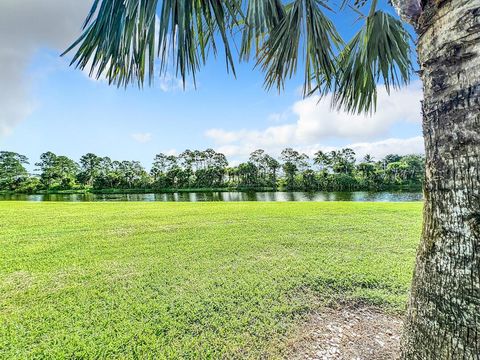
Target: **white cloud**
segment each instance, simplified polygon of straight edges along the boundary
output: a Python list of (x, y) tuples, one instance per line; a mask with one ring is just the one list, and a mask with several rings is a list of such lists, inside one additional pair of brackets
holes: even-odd
[(326, 152), (343, 148), (352, 148), (356, 154), (357, 159), (363, 158), (366, 154), (370, 154), (376, 159), (380, 159), (389, 154), (398, 154), (402, 155), (411, 154), (420, 154), (424, 153), (424, 141), (422, 136), (414, 136), (416, 137), (404, 138), (389, 138), (384, 140), (369, 142), (350, 143), (340, 146), (323, 146), (319, 144), (316, 144), (309, 146), (300, 147), (299, 150), (310, 156), (312, 156), (319, 150)]
[(288, 110), (283, 112), (277, 113), (273, 113), (269, 114), (268, 119), (268, 121), (274, 123), (278, 123), (285, 122), (292, 114), (291, 110)]
[(139, 143), (144, 144), (150, 142), (152, 139), (152, 134), (150, 133), (132, 133), (131, 135), (132, 139)]
[(373, 155), (376, 159), (380, 159), (389, 154), (420, 154), (424, 153), (424, 140), (422, 136), (415, 136), (417, 137), (405, 138), (407, 139), (390, 138), (385, 140), (374, 142), (355, 143), (348, 146), (354, 150), (359, 158), (364, 156), (367, 154)]
[[(329, 97), (320, 101), (318, 97), (312, 97), (295, 102), (290, 110), (296, 120), (290, 123), (272, 126), (262, 129), (243, 129), (231, 131), (217, 128), (206, 130), (205, 136), (213, 140), (217, 145), (216, 149), (228, 156), (245, 159), (255, 149), (262, 148), (277, 156), (283, 147), (292, 146), (310, 155), (320, 149), (329, 151), (336, 148), (321, 146), (322, 142), (328, 139), (335, 139), (337, 143), (346, 144), (338, 147), (351, 147), (361, 156), (370, 153), (377, 157), (382, 157), (389, 153), (423, 153), (423, 141), (420, 136), (404, 139), (394, 138), (378, 141), (378, 139), (387, 134), (394, 124), (409, 123), (419, 123), (421, 119), (420, 101), (422, 97), (421, 83), (417, 81), (407, 87), (393, 93), (389, 96), (383, 88), (379, 89), (377, 105), (377, 112), (370, 116), (364, 115), (358, 115), (335, 111), (331, 109)], [(276, 120), (280, 118), (280, 114), (270, 115), (269, 120)]]
[(296, 102), (293, 107), (293, 112), (298, 116), (298, 120), (295, 135), (296, 139), (303, 141), (316, 141), (321, 138), (334, 137), (357, 139), (366, 139), (386, 133), (394, 123), (405, 121), (410, 122), (419, 122), (421, 118), (421, 112), (420, 101), (422, 97), (421, 83), (417, 81), (411, 85), (389, 95), (384, 87), (380, 87), (378, 93), (377, 111), (372, 115), (358, 115), (332, 110), (330, 104), (330, 96), (320, 101), (318, 97), (312, 97)]
[(164, 92), (183, 90), (183, 84), (182, 80), (173, 76), (169, 73), (168, 73), (158, 79), (158, 85), (160, 89)]
[(33, 110), (34, 102), (29, 95), (30, 80), (26, 75), (26, 70), (32, 57), (39, 48), (44, 46), (60, 50), (64, 50), (80, 33), (82, 21), (85, 17), (90, 6), (92, 0), (45, 0), (41, 1), (35, 0), (0, 0), (0, 32), (1, 36), (0, 53), (0, 137), (9, 134), (17, 124), (27, 117)]
[(394, 93), (389, 96), (383, 88), (379, 89), (377, 111), (374, 115), (359, 115), (331, 110), (329, 96), (319, 102), (319, 98), (315, 96), (298, 101), (293, 105), (292, 110), (297, 122), (288, 124), (267, 127), (262, 130), (251, 130), (243, 129), (235, 131), (228, 131), (221, 129), (210, 129), (206, 131), (205, 135), (221, 145), (236, 143), (247, 144), (254, 144), (258, 147), (265, 147), (277, 145), (312, 144), (327, 138), (338, 138), (356, 140), (366, 140), (386, 134), (393, 124), (400, 122), (419, 122), (421, 119), (420, 102), (422, 95), (421, 87), (418, 81), (407, 87)]
[[(417, 136), (408, 138), (390, 138), (379, 141), (351, 143), (346, 143), (340, 146), (326, 146), (321, 144), (303, 145), (295, 146), (295, 149), (312, 157), (319, 150), (326, 152), (343, 148), (350, 148), (355, 151), (357, 159), (361, 159), (368, 153), (376, 159), (380, 159), (384, 157), (388, 154), (398, 154), (402, 155), (411, 154), (424, 154), (424, 141), (422, 136)], [(217, 146), (215, 150), (224, 154), (229, 158), (231, 164), (237, 164), (241, 161), (245, 161), (249, 156), (250, 153), (259, 148), (263, 148), (271, 155), (278, 157), (282, 149), (289, 145), (264, 147), (253, 144), (248, 144), (244, 145), (225, 145)]]

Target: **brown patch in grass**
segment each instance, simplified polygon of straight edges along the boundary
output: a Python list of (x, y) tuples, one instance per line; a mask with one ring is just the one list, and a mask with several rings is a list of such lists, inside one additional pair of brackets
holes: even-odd
[(32, 285), (34, 281), (33, 275), (26, 271), (18, 271), (11, 273), (7, 275), (2, 279), (2, 283), (0, 287), (1, 291), (18, 292), (23, 292), (29, 289)]
[(310, 316), (306, 323), (302, 326), (295, 336), (288, 344), (288, 359), (351, 360), (384, 360), (399, 359), (400, 335), (402, 323), (400, 316), (385, 313), (379, 308), (363, 304), (340, 305), (335, 308), (325, 307)]

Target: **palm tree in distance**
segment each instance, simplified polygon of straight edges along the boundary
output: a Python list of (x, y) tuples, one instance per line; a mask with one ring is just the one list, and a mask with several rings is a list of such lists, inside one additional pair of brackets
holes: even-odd
[(478, 359), (480, 331), (480, 89), (480, 0), (391, 0), (401, 18), (395, 17), (377, 8), (377, 0), (343, 0), (338, 10), (349, 7), (358, 12), (363, 25), (349, 42), (343, 42), (328, 15), (330, 6), (319, 0), (292, 0), (287, 3), (280, 0), (94, 0), (82, 34), (69, 50), (77, 49), (72, 62), (80, 68), (90, 67), (92, 76), (105, 76), (109, 82), (118, 86), (136, 83), (140, 86), (153, 79), (156, 58), (163, 73), (172, 65), (185, 84), (187, 75), (193, 78), (211, 53), (217, 54), (221, 46), (225, 53), (227, 69), (235, 72), (235, 60), (231, 47), (232, 37), (241, 30), (240, 59), (248, 59), (252, 53), (265, 75), (265, 86), (283, 88), (285, 81), (298, 70), (300, 58), (304, 79), (303, 94), (331, 94), (332, 106), (359, 113), (375, 111), (378, 82), (382, 82), (388, 91), (408, 83), (412, 71), (409, 36), (404, 23), (412, 24), (417, 34), (416, 47), (424, 93), (423, 112), (423, 128), (426, 152), (426, 166), (424, 220), (422, 239), (419, 247), (402, 342), (402, 359)]

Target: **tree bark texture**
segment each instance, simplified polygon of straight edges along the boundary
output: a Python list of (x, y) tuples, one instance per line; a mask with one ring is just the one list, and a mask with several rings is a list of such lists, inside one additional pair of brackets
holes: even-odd
[(447, 359), (480, 359), (480, 0), (423, 0), (421, 14), (414, 20), (419, 37), (417, 46), (420, 71), (424, 89), (423, 114), (423, 129), (426, 152), (426, 169), (424, 219), (421, 243), (418, 250), (414, 275), (402, 340), (402, 359), (442, 360)]

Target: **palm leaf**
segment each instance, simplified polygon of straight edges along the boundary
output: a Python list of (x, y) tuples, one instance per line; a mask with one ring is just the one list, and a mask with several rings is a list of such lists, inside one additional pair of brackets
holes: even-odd
[(275, 85), (279, 89), (283, 88), (286, 79), (292, 76), (296, 72), (300, 53), (303, 48), (303, 59), (305, 63), (304, 74), (304, 94), (309, 93), (313, 88), (325, 83), (328, 88), (335, 74), (335, 49), (341, 45), (342, 41), (333, 24), (324, 14), (322, 8), (326, 4), (317, 0), (296, 0), (286, 7), (286, 13), (277, 26), (272, 30), (268, 39), (260, 50), (258, 62), (266, 74), (265, 85), (268, 89)]
[(412, 66), (410, 58), (410, 51), (409, 34), (403, 27), (401, 22), (390, 15), (380, 11), (376, 11), (366, 18), (366, 22), (364, 26), (347, 45), (339, 56), (337, 67), (338, 71), (335, 84), (333, 98), (333, 105), (339, 108), (343, 108), (352, 112), (370, 112), (376, 109), (377, 83), (382, 80), (389, 94), (392, 88), (397, 88), (408, 83), (411, 75)]
[(252, 46), (253, 46), (252, 42), (255, 41), (255, 49), (257, 53), (260, 49), (263, 41), (270, 31), (276, 27), (285, 15), (285, 10), (283, 5), (280, 0), (248, 0), (246, 15), (244, 20), (245, 24), (242, 35), (241, 56), (243, 59), (248, 60)]
[(206, 60), (208, 50), (212, 49), (216, 53), (215, 35), (218, 34), (224, 45), (227, 67), (234, 71), (234, 65), (227, 34), (230, 26), (237, 17), (241, 7), (237, 1), (209, 0), (163, 0), (161, 4), (158, 19), (157, 14), (158, 0), (95, 0), (85, 22), (83, 34), (64, 53), (68, 52), (79, 46), (71, 62), (81, 69), (90, 68), (90, 74), (98, 78), (103, 75), (111, 82), (119, 86), (135, 82), (142, 86), (147, 76), (150, 81), (153, 80), (156, 53), (160, 60), (160, 71), (165, 72), (172, 61), (177, 73), (181, 76), (185, 85), (187, 75), (192, 74), (195, 82), (195, 73)]
[[(300, 63), (304, 65), (304, 96), (316, 91), (323, 95), (331, 91), (333, 106), (356, 112), (369, 112), (376, 108), (377, 82), (382, 81), (388, 91), (408, 83), (412, 69), (409, 36), (399, 20), (381, 11), (375, 11), (377, 0), (372, 0), (371, 13), (363, 18), (366, 23), (346, 46), (324, 11), (330, 9), (320, 0), (294, 0), (285, 6), (281, 0), (163, 0), (95, 0), (86, 19), (83, 32), (79, 39), (68, 48), (66, 52), (78, 47), (72, 61), (80, 69), (90, 68), (90, 74), (96, 77), (105, 76), (109, 82), (121, 86), (136, 82), (141, 87), (146, 79), (152, 81), (157, 57), (160, 71), (164, 74), (172, 65), (185, 84), (187, 75), (192, 75), (194, 83), (196, 73), (206, 61), (210, 50), (216, 55), (218, 49), (216, 41), (221, 41), (224, 48), (227, 67), (235, 72), (233, 55), (229, 45), (233, 29), (242, 26), (242, 43), (240, 56), (246, 60), (254, 46), (258, 63), (265, 73), (265, 87), (283, 89), (286, 80), (295, 74)], [(364, 5), (364, 1), (355, 1), (354, 6)], [(241, 9), (246, 4), (246, 16)]]

